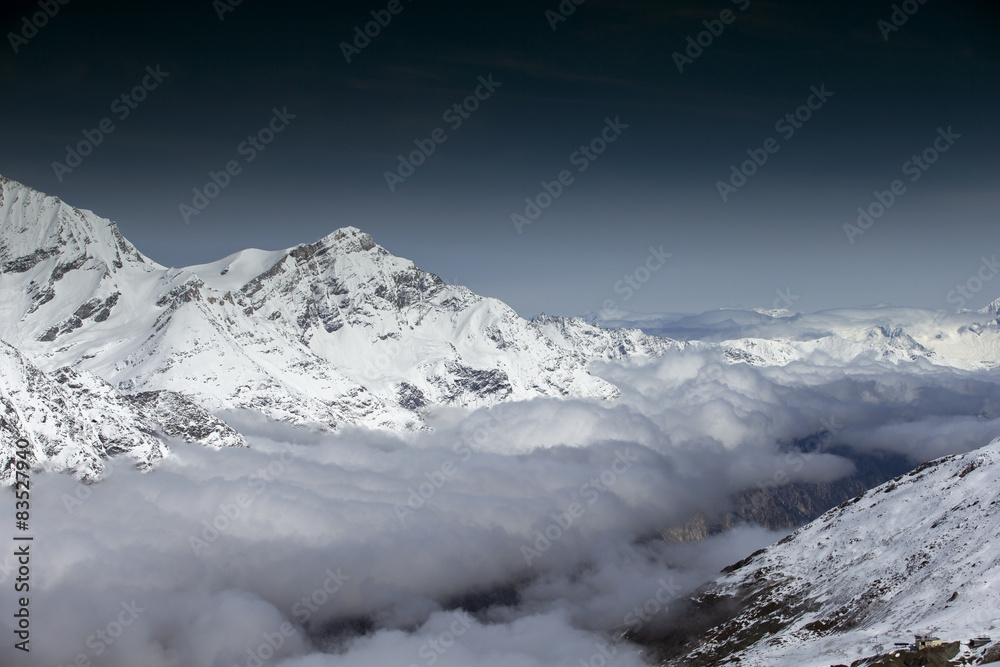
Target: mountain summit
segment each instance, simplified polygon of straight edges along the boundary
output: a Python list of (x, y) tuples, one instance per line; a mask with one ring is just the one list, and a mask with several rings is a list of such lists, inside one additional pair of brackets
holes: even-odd
[(43, 194), (0, 175), (0, 263), (3, 273), (25, 273), (47, 259), (57, 257), (70, 262), (64, 266), (64, 273), (75, 268), (82, 268), (85, 262), (91, 262), (92, 268), (102, 263), (106, 269), (122, 269), (126, 263), (135, 267), (162, 268), (141, 255), (138, 250), (121, 235), (115, 223), (64, 203), (60, 199)]

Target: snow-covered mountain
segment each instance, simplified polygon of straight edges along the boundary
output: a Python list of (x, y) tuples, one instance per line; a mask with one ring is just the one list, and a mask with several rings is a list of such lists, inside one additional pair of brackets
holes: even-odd
[(990, 304), (979, 311), (977, 311), (981, 314), (988, 315), (994, 317), (1000, 317), (1000, 299), (996, 299)]
[(126, 393), (166, 390), (182, 393), (212, 412), (248, 409), (276, 419), (325, 428), (351, 424), (397, 429), (422, 428), (421, 408), (430, 404), (476, 407), (543, 396), (615, 397), (618, 389), (586, 371), (590, 360), (661, 354), (671, 344), (637, 332), (608, 331), (579, 320), (525, 320), (503, 303), (452, 285), (383, 249), (361, 230), (347, 226), (316, 242), (280, 251), (245, 250), (213, 263), (173, 270), (151, 261), (124, 239), (112, 222), (7, 179), (0, 179), (0, 335), (46, 372), (65, 367), (92, 372)]
[[(1000, 531), (1000, 439), (979, 450), (935, 460), (842, 504), (786, 538), (732, 566), (713, 583), (701, 590), (683, 611), (689, 620), (669, 637), (660, 640), (667, 657), (663, 665), (717, 665), (823, 667), (835, 665), (901, 665), (905, 662), (881, 662), (874, 656), (898, 652), (894, 644), (912, 642), (914, 634), (932, 633), (949, 643), (986, 635), (995, 638), (1000, 628), (1000, 554), (994, 542)], [(932, 664), (917, 657), (910, 664)], [(968, 659), (976, 657), (965, 648)]]

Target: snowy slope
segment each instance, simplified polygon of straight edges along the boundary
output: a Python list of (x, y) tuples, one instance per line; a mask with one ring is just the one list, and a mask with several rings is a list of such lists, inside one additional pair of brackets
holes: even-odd
[(580, 355), (585, 359), (619, 362), (626, 361), (630, 359), (656, 357), (673, 350), (681, 349), (686, 346), (673, 340), (647, 335), (635, 328), (605, 329), (594, 326), (582, 318), (570, 318), (543, 314), (531, 320), (531, 325), (553, 343), (567, 353)]
[[(234, 300), (207, 287), (193, 272), (162, 267), (145, 258), (123, 239), (113, 223), (8, 180), (0, 181), (0, 264), (5, 268), (0, 278), (0, 310), (5, 316), (0, 327), (0, 338), (16, 346), (44, 370), (52, 370), (66, 366), (91, 371), (127, 392), (170, 390), (184, 393), (212, 411), (254, 407), (275, 417), (308, 423), (336, 423), (386, 411), (382, 403), (313, 356), (303, 345), (285, 339), (267, 322), (252, 322)], [(315, 396), (332, 396), (336, 399), (320, 400)]]
[(981, 314), (994, 317), (1000, 317), (1000, 299), (996, 299), (990, 304), (984, 308), (978, 311), (980, 315)]
[(49, 375), (35, 367), (10, 346), (0, 341), (0, 418), (3, 422), (0, 443), (0, 486), (12, 484), (15, 442), (23, 437), (31, 443), (29, 460), (33, 467), (60, 472), (74, 472), (80, 479), (91, 480), (98, 478), (104, 469), (104, 460), (125, 453), (139, 468), (147, 468), (169, 453), (159, 435), (172, 436), (214, 447), (246, 445), (244, 439), (230, 427), (179, 395), (163, 392), (134, 396), (123, 395), (110, 385), (89, 373), (63, 369)]
[(93, 378), (85, 384), (67, 375), (62, 383), (42, 372), (28, 362), (9, 345), (0, 342), (0, 400), (3, 412), (3, 438), (0, 442), (0, 484), (11, 485), (15, 440), (23, 437), (31, 443), (31, 461), (34, 466), (57, 471), (78, 471), (83, 478), (90, 478), (100, 474), (104, 467), (103, 460), (118, 454), (127, 453), (141, 466), (147, 467), (163, 457), (167, 450), (140, 417), (135, 409), (111, 387)]
[(675, 653), (667, 665), (711, 665), (733, 660), (746, 667), (822, 667), (845, 664), (892, 649), (895, 642), (911, 642), (915, 633), (932, 632), (949, 642), (1000, 632), (1000, 552), (994, 543), (1000, 531), (1000, 438), (982, 449), (933, 461), (833, 509), (784, 540), (727, 569), (727, 573), (698, 594), (692, 617), (720, 612), (722, 620), (708, 629), (691, 627), (693, 638), (681, 655)]

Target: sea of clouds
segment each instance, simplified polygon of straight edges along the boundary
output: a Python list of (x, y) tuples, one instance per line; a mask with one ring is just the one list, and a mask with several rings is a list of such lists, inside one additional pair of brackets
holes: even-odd
[[(780, 470), (792, 481), (832, 481), (855, 471), (851, 460), (821, 452), (788, 465), (789, 444), (816, 434), (859, 452), (904, 454), (917, 462), (986, 445), (1000, 432), (1000, 386), (994, 371), (965, 372), (919, 364), (844, 366), (800, 363), (768, 368), (720, 364), (717, 355), (690, 348), (644, 364), (595, 366), (594, 371), (623, 390), (617, 401), (539, 400), (479, 410), (438, 409), (427, 418), (433, 430), (404, 434), (347, 429), (335, 434), (315, 433), (241, 414), (226, 417), (246, 435), (252, 448), (215, 450), (172, 442), (173, 454), (149, 474), (136, 472), (122, 460), (102, 483), (85, 487), (69, 476), (35, 473), (32, 488), (31, 653), (14, 650), (15, 562), (7, 547), (1, 557), (0, 664), (33, 666), (184, 667), (480, 666), (565, 667), (644, 664), (638, 646), (619, 639), (627, 633), (654, 632), (670, 618), (663, 611), (726, 566), (785, 535), (749, 525), (696, 543), (670, 544), (660, 534), (700, 513), (710, 517), (729, 508), (731, 493), (767, 482)], [(2, 492), (0, 538), (12, 545), (14, 497)]]

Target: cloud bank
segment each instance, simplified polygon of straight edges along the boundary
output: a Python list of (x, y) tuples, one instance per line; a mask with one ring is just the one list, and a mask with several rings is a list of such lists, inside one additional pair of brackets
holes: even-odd
[[(509, 404), (475, 412), (447, 409), (428, 416), (435, 430), (404, 435), (350, 429), (334, 435), (307, 432), (242, 414), (229, 416), (247, 437), (252, 448), (215, 451), (173, 442), (173, 454), (148, 475), (118, 465), (100, 485), (84, 486), (67, 476), (36, 475), (32, 491), (31, 654), (22, 654), (7, 640), (0, 649), (3, 664), (180, 667), (384, 665), (643, 665), (638, 648), (619, 638), (667, 622), (663, 610), (725, 566), (782, 536), (760, 528), (744, 527), (696, 544), (669, 544), (660, 534), (700, 512), (709, 516), (728, 508), (730, 494), (786, 473), (788, 481), (830, 481), (854, 472), (851, 460), (822, 452), (789, 466), (788, 453), (809, 436), (863, 453), (907, 454), (914, 462), (987, 444), (1000, 430), (1000, 396), (994, 372), (971, 373), (914, 366), (842, 367), (800, 363), (770, 368), (720, 364), (715, 357), (692, 348), (640, 366), (602, 366), (594, 370), (624, 391), (616, 403), (548, 400)], [(0, 558), (1, 585), (10, 588), (17, 572), (13, 557)], [(5, 593), (0, 611), (10, 639), (15, 600)], [(3, 516), (14, 516), (14, 498), (6, 492), (0, 500)], [(10, 544), (9, 520), (0, 534)]]

